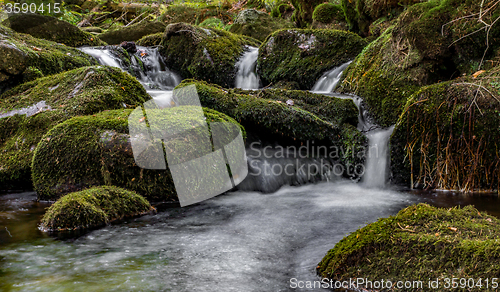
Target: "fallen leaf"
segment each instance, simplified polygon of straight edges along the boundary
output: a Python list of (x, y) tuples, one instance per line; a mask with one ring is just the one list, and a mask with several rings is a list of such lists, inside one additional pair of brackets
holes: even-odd
[(146, 118), (144, 117), (143, 117), (139, 120), (139, 124), (140, 123), (144, 122)]
[(38, 51), (42, 51), (42, 49), (37, 47), (33, 47), (32, 46), (33, 50)]
[(449, 227), (447, 228), (453, 231), (456, 232), (458, 229), (454, 227)]
[(485, 70), (481, 70), (479, 71), (478, 71), (472, 75), (475, 80), (479, 75), (480, 75), (485, 72), (487, 72)]
[(436, 238), (437, 237), (441, 235), (439, 233), (435, 233)]

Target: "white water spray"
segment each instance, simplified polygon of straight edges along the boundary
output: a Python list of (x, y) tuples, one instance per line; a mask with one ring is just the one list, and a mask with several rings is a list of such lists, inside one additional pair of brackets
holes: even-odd
[(337, 67), (326, 73), (318, 80), (314, 86), (311, 91), (315, 93), (321, 94), (325, 94), (332, 93), (336, 88), (342, 76), (343, 72), (352, 61), (351, 61), (341, 65), (341, 66)]
[(251, 90), (258, 89), (260, 84), (259, 76), (255, 73), (257, 62), (259, 49), (255, 47), (247, 46), (248, 51), (245, 53), (243, 55), (236, 65), (238, 68), (238, 70), (235, 82), (235, 87), (240, 88), (246, 90)]

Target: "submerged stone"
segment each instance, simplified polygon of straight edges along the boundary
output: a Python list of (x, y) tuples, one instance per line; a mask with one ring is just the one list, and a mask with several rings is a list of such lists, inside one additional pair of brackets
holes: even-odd
[(151, 207), (148, 201), (136, 193), (112, 186), (100, 186), (69, 194), (61, 198), (48, 209), (41, 221), (41, 228), (45, 231), (67, 231), (100, 227), (109, 223), (123, 218), (155, 213), (155, 209)]

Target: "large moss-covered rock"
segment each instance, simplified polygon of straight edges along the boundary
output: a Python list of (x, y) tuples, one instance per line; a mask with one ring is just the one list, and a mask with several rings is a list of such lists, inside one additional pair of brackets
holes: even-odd
[(9, 27), (15, 31), (21, 33), (29, 34), (36, 38), (44, 39), (64, 44), (71, 47), (90, 46), (100, 46), (106, 44), (96, 36), (82, 30), (66, 21), (60, 20), (54, 17), (37, 14), (25, 13), (20, 13), (18, 14), (11, 14), (2, 24)]
[(257, 41), (245, 36), (241, 36), (224, 31), (215, 29), (203, 28), (182, 23), (178, 23), (168, 25), (161, 43), (160, 53), (164, 56), (169, 68), (179, 72), (183, 78), (194, 78), (218, 84), (225, 87), (233, 87), (237, 69), (235, 66), (238, 60), (244, 52), (247, 45), (258, 46)]
[(34, 149), (43, 135), (51, 128), (61, 122), (74, 116), (93, 114), (105, 110), (139, 106), (149, 98), (141, 84), (133, 77), (117, 68), (98, 66), (76, 69), (22, 84), (0, 95), (0, 185), (4, 188), (18, 187), (27, 188), (31, 186), (30, 167)]
[(130, 26), (108, 31), (99, 35), (101, 39), (109, 44), (117, 45), (125, 41), (137, 41), (143, 37), (152, 34), (164, 32), (166, 25), (161, 22), (156, 21), (154, 22), (143, 22), (136, 24)]
[[(386, 30), (381, 36), (367, 47), (346, 70), (344, 80), (340, 85), (339, 90), (357, 94), (364, 98), (368, 108), (377, 122), (383, 126), (388, 126), (395, 123), (400, 115), (408, 97), (422, 86), (458, 77), (463, 74), (470, 74), (478, 71), (484, 54), (483, 67), (490, 67), (493, 62), (484, 62), (493, 58), (499, 42), (494, 41), (500, 37), (500, 29), (494, 25), (489, 32), (489, 47), (487, 51), (487, 34), (484, 29), (484, 25), (475, 18), (465, 16), (480, 12), (480, 3), (476, 1), (442, 0), (440, 1), (431, 1), (413, 5), (400, 15), (395, 25)], [(495, 6), (482, 16), (490, 24), (500, 12), (500, 7)], [(493, 1), (485, 1), (485, 7), (493, 6)], [(478, 31), (471, 36), (466, 35)]]
[(296, 82), (300, 85), (301, 89), (310, 90), (318, 79), (327, 71), (355, 58), (362, 50), (366, 45), (366, 41), (354, 33), (337, 30), (309, 30), (311, 29), (299, 30), (281, 30), (276, 32), (269, 36), (259, 49), (258, 68), (261, 79), (267, 84), (281, 81)]
[(334, 20), (343, 21), (345, 20), (345, 15), (340, 5), (331, 3), (324, 3), (319, 5), (314, 9), (314, 10), (312, 19), (321, 23), (326, 24), (333, 22)]
[(231, 27), (229, 31), (238, 34), (244, 35), (263, 41), (265, 40), (267, 36), (277, 30), (287, 28), (292, 28), (293, 24), (286, 21), (282, 19), (278, 20), (273, 19), (269, 14), (253, 9), (247, 9), (241, 11), (238, 15), (234, 23)]
[(140, 46), (151, 47), (160, 45), (163, 36), (163, 32), (159, 33), (153, 34), (151, 34), (143, 37), (136, 42), (136, 44)]
[(358, 131), (354, 125), (357, 121), (357, 108), (351, 100), (346, 100), (300, 91), (288, 91), (279, 89), (265, 90), (261, 92), (243, 91), (239, 89), (224, 89), (218, 86), (192, 80), (185, 80), (176, 88), (181, 88), (186, 86), (195, 85), (202, 105), (226, 114), (241, 123), (248, 133), (265, 141), (272, 141), (284, 145), (303, 145), (307, 143), (311, 145), (323, 145), (336, 147), (346, 153), (340, 159), (344, 165), (357, 165), (364, 162), (364, 158), (360, 154), (362, 148), (366, 146), (366, 137)]
[[(390, 281), (394, 286), (398, 281), (411, 282), (411, 287), (406, 287), (403, 291), (428, 291), (429, 280), (440, 280), (440, 287), (452, 286), (452, 278), (463, 279), (489, 279), (498, 277), (500, 266), (494, 264), (499, 261), (500, 220), (479, 211), (471, 206), (460, 208), (435, 208), (423, 203), (403, 209), (395, 216), (381, 219), (360, 229), (341, 240), (323, 259), (318, 265), (317, 272), (322, 277), (334, 280), (349, 282), (350, 279), (367, 279), (373, 282)], [(471, 291), (494, 291), (486, 288), (471, 285)], [(369, 291), (376, 290), (370, 286), (357, 287), (360, 291), (367, 287)], [(416, 281), (423, 281), (420, 287), (412, 286)], [(458, 287), (450, 291), (463, 291)]]
[(497, 80), (500, 76), (500, 67), (480, 74), (477, 78), (471, 77), (445, 82), (424, 87), (410, 97), (398, 121), (391, 140), (393, 178), (395, 182), (408, 186), (469, 191), (500, 191), (500, 85)]
[(46, 231), (66, 231), (99, 227), (107, 224), (113, 221), (128, 217), (137, 216), (155, 212), (146, 199), (136, 193), (112, 186), (101, 186), (69, 194), (63, 197), (51, 206), (47, 211), (42, 219), (41, 224), (42, 229)]
[[(92, 116), (75, 117), (60, 124), (50, 130), (42, 139), (35, 151), (32, 168), (34, 186), (39, 198), (53, 200), (71, 192), (94, 186), (105, 185), (113, 185), (137, 192), (151, 201), (178, 201), (171, 173), (168, 168), (164, 170), (146, 169), (140, 168), (135, 161), (131, 144), (131, 139), (139, 139), (129, 135), (129, 117), (132, 110), (115, 110), (100, 113)], [(240, 126), (237, 122), (225, 115), (209, 109), (204, 109), (204, 117), (199, 115), (199, 107), (187, 106), (182, 106), (162, 110), (156, 117), (160, 122), (155, 124), (167, 127), (177, 126), (186, 131), (183, 135), (177, 135), (164, 141), (164, 147), (155, 150), (161, 152), (165, 151), (166, 155), (183, 153), (179, 158), (205, 155), (206, 147), (196, 147), (195, 142), (200, 140), (205, 133), (198, 126), (219, 122), (227, 122), (231, 125)], [(154, 132), (163, 129), (150, 129)], [(144, 122), (138, 118), (139, 123)], [(143, 153), (153, 153), (149, 151)]]
[(27, 69), (27, 73), (32, 73), (35, 69), (44, 75), (49, 75), (76, 68), (85, 66), (96, 65), (97, 61), (90, 56), (74, 48), (69, 47), (50, 41), (38, 39), (26, 34), (17, 33), (10, 29), (0, 25), (0, 52), (3, 57), (0, 66), (0, 93), (13, 86), (29, 79), (32, 74), (24, 74)]

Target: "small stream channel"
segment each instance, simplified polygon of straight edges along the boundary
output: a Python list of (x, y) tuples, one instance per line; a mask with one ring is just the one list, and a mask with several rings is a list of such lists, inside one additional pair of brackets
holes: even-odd
[[(234, 291), (298, 291), (290, 287), (290, 280), (307, 281), (318, 280), (314, 269), (327, 251), (345, 236), (359, 228), (382, 217), (393, 215), (406, 206), (423, 201), (441, 207), (472, 205), (495, 216), (500, 216), (500, 204), (498, 196), (477, 196), (447, 192), (416, 192), (384, 187), (386, 178), (387, 148), (380, 147), (380, 153), (374, 161), (367, 161), (367, 168), (373, 174), (358, 184), (340, 179), (300, 186), (285, 186), (270, 194), (251, 191), (230, 192), (201, 203), (182, 208), (175, 207), (162, 210), (157, 214), (119, 222), (74, 238), (55, 238), (39, 231), (37, 227), (49, 203), (36, 202), (35, 193), (22, 193), (0, 194), (0, 291), (167, 291), (184, 292), (201, 291), (205, 292)], [(145, 53), (143, 57), (150, 73), (139, 78), (141, 82), (156, 101), (168, 104), (173, 87), (180, 82), (180, 78), (159, 62), (155, 52), (145, 48), (138, 48)], [(237, 87), (256, 89), (259, 85), (258, 76), (255, 72), (255, 48), (249, 48), (248, 54), (240, 60)], [(360, 109), (360, 122), (358, 128), (366, 132), (371, 144), (386, 145), (391, 129), (372, 129), (374, 125), (368, 122), (357, 98), (334, 94), (338, 97), (352, 98)], [(313, 91), (331, 95), (345, 66), (328, 72)], [(122, 68), (120, 62), (110, 52), (86, 49), (87, 53), (94, 55), (104, 64)], [(299, 291), (319, 291), (303, 289)]]

